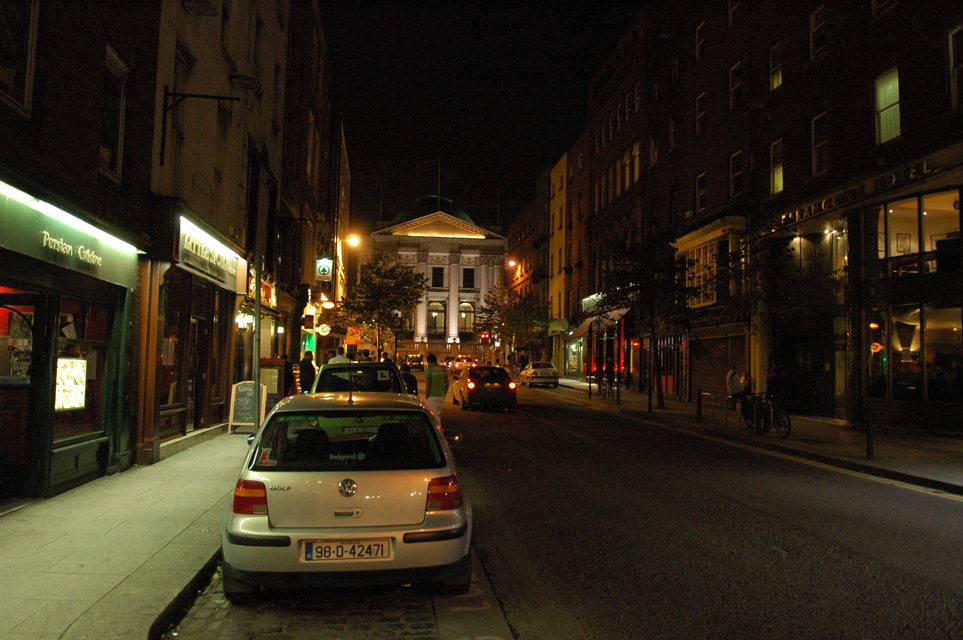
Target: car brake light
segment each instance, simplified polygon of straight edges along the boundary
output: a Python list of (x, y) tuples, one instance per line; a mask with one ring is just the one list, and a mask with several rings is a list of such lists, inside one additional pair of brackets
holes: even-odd
[(514, 381), (510, 381), (508, 385), (509, 389), (514, 389), (516, 388), (516, 384)]
[(430, 511), (451, 510), (463, 507), (463, 498), (459, 483), (455, 476), (450, 476), (446, 477), (432, 479), (429, 483), (426, 509)]
[(467, 384), (467, 388), (470, 389), (470, 390), (475, 388), (475, 383), (471, 381), (470, 380)]
[(268, 508), (266, 496), (266, 488), (263, 482), (251, 481), (240, 479), (237, 484), (234, 493), (232, 512), (236, 514), (263, 515), (268, 515)]

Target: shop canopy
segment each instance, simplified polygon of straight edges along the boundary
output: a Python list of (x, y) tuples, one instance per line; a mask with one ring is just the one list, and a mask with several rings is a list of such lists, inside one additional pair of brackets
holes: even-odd
[(620, 308), (586, 318), (570, 336), (572, 339), (584, 337), (588, 334), (590, 330), (597, 332), (605, 330), (615, 325), (629, 310), (628, 308)]

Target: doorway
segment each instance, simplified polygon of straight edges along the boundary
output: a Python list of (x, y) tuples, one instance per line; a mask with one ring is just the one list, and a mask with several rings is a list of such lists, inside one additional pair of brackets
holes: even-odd
[(190, 355), (187, 382), (186, 431), (205, 428), (208, 421), (208, 374), (210, 346), (210, 334), (209, 321), (203, 319), (191, 318), (189, 341), (189, 351)]

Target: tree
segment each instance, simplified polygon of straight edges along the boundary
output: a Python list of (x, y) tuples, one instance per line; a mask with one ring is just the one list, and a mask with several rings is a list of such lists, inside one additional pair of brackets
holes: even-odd
[(349, 288), (347, 297), (341, 301), (341, 315), (350, 322), (358, 324), (368, 324), (375, 328), (377, 350), (382, 350), (382, 330), (390, 328), (396, 311), (404, 315), (412, 313), (427, 291), (427, 280), (425, 276), (414, 272), (411, 267), (398, 263), (395, 255), (383, 252), (375, 255), (373, 259), (361, 266), (359, 284)]
[(503, 341), (511, 341), (515, 344), (521, 344), (544, 341), (549, 323), (549, 310), (547, 304), (538, 300), (532, 293), (522, 296), (516, 291), (499, 283), (486, 295), (478, 314), (478, 322), (481, 329), (489, 332)]
[[(697, 291), (687, 285), (687, 263), (670, 244), (670, 238), (664, 235), (644, 236), (637, 231), (628, 233), (627, 237), (607, 242), (603, 246), (600, 257), (603, 267), (597, 313), (623, 308), (632, 308), (643, 333), (649, 336), (654, 347), (659, 336), (680, 333), (687, 328), (690, 316), (688, 298)], [(653, 383), (649, 385), (649, 411), (652, 410), (653, 390), (656, 394), (658, 408), (665, 408), (661, 377), (661, 363), (653, 347), (651, 379)]]

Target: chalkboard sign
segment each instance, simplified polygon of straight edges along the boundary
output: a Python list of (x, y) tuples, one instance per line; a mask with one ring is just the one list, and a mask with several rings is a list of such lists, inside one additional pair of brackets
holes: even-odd
[(261, 402), (259, 419), (256, 415), (254, 386), (254, 381), (244, 381), (233, 385), (232, 389), (229, 422), (229, 433), (233, 431), (235, 426), (252, 426), (255, 431), (266, 414), (267, 396), (267, 387), (261, 383)]

